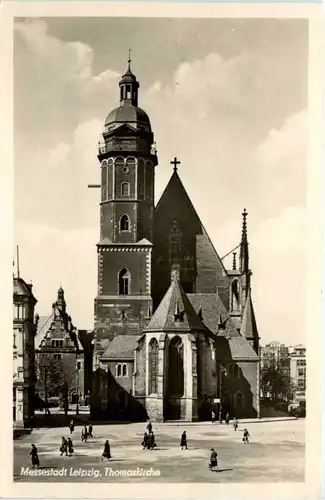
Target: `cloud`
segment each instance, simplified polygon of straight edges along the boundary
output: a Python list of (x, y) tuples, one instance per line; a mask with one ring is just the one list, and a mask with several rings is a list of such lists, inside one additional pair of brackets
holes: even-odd
[[(263, 340), (303, 340), (302, 313), (297, 316), (297, 310), (303, 311), (305, 257), (302, 237), (304, 229), (305, 191), (306, 110), (292, 112), (287, 105), (289, 91), (283, 76), (279, 77), (276, 53), (273, 59), (244, 48), (241, 53), (227, 57), (216, 52), (208, 53), (203, 58), (181, 63), (168, 78), (160, 79), (159, 75), (149, 88), (140, 88), (140, 104), (149, 114), (157, 143), (159, 163), (156, 169), (156, 193), (158, 198), (171, 174), (170, 159), (177, 155), (181, 161), (179, 172), (186, 189), (220, 255), (224, 255), (240, 242), (242, 208), (247, 207), (256, 312)], [(33, 278), (42, 313), (52, 303), (61, 278), (68, 295), (76, 325), (87, 328), (92, 326), (94, 289), (97, 274), (95, 245), (99, 231), (99, 192), (87, 190), (87, 183), (98, 183), (100, 172), (97, 156), (97, 145), (106, 114), (118, 103), (118, 74), (110, 69), (97, 73), (93, 70), (96, 53), (86, 43), (62, 41), (49, 34), (45, 21), (34, 20), (28, 23), (16, 22), (15, 55), (15, 182), (16, 238), (22, 249), (25, 273)], [(85, 285), (80, 292), (80, 279)]]
[(28, 141), (33, 141), (41, 147), (53, 147), (58, 140), (69, 141), (71, 137), (71, 133), (79, 124), (102, 115), (103, 101), (110, 108), (116, 103), (109, 99), (113, 95), (119, 75), (115, 71), (107, 70), (99, 74), (93, 74), (93, 66), (94, 54), (92, 49), (89, 45), (79, 42), (64, 42), (50, 35), (47, 30), (47, 22), (40, 20), (15, 22), (15, 129), (21, 141), (25, 138), (20, 135), (26, 133)]
[(98, 235), (97, 229), (71, 229), (64, 231), (42, 224), (25, 222), (23, 223), (17, 222), (15, 228), (16, 240), (20, 247), (20, 273), (26, 281), (32, 280), (34, 287), (34, 293), (38, 301), (36, 308), (39, 315), (47, 315), (51, 314), (51, 304), (56, 300), (58, 287), (62, 284), (65, 291), (68, 311), (77, 327), (89, 329), (93, 327), (93, 301), (97, 293), (97, 269), (96, 246)]

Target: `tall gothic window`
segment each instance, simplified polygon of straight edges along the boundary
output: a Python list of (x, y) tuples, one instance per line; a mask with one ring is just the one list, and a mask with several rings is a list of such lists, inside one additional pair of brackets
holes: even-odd
[(129, 231), (130, 227), (130, 221), (128, 216), (127, 215), (123, 215), (120, 220), (120, 231)]
[(173, 396), (180, 397), (184, 395), (184, 346), (182, 341), (180, 337), (176, 335), (171, 341), (169, 345), (168, 352), (168, 395)]
[(127, 182), (123, 182), (121, 185), (121, 195), (124, 196), (129, 196), (130, 190), (130, 184)]
[(178, 225), (177, 221), (174, 221), (172, 228), (169, 235), (169, 250), (170, 260), (172, 261), (178, 258), (181, 251), (181, 232)]
[(238, 392), (235, 397), (235, 407), (236, 411), (238, 411), (242, 410), (243, 406), (243, 395), (239, 392)]
[(236, 279), (232, 282), (231, 287), (231, 310), (234, 311), (238, 311), (240, 308), (240, 289), (239, 284), (237, 279)]
[(129, 271), (125, 268), (124, 268), (119, 272), (118, 279), (118, 284), (119, 294), (122, 295), (126, 295), (130, 293), (130, 275)]
[(158, 342), (154, 337), (149, 344), (149, 394), (157, 394), (158, 390), (158, 371), (159, 349)]

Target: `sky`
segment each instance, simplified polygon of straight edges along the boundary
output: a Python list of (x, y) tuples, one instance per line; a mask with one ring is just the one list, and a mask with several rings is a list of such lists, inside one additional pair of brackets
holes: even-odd
[[(96, 244), (99, 239), (99, 190), (86, 188), (89, 183), (99, 183), (101, 174), (96, 152), (106, 116), (119, 102), (118, 80), (127, 68), (128, 49), (132, 47), (132, 69), (140, 83), (139, 104), (149, 115), (156, 142), (159, 163), (156, 169), (156, 202), (172, 174), (171, 158), (180, 158), (179, 175), (209, 235), (221, 257), (237, 245), (240, 239), (242, 209), (247, 208), (251, 268), (253, 273), (252, 296), (262, 344), (275, 340), (291, 345), (305, 342), (305, 321), (306, 255), (305, 251), (308, 42), (308, 23), (304, 20), (274, 19), (70, 18), (16, 19), (14, 42), (14, 128), (15, 244), (19, 244), (21, 277), (34, 284), (38, 315), (49, 315), (60, 284), (64, 288), (68, 311), (76, 328), (93, 329), (94, 298), (97, 292), (97, 259)], [(231, 257), (224, 262), (231, 268)]]

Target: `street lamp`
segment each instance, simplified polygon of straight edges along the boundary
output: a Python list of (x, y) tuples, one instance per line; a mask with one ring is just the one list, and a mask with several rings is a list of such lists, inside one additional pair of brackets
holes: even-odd
[(77, 396), (76, 411), (76, 415), (79, 415), (79, 367), (77, 359), (76, 361), (76, 390)]
[(222, 403), (221, 405), (222, 397), (222, 384), (223, 374), (225, 374), (227, 373), (225, 368), (220, 363), (219, 366), (219, 421), (221, 424), (222, 420)]

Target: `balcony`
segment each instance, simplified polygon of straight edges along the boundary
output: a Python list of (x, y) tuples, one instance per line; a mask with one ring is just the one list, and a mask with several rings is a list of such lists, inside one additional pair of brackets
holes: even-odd
[[(149, 149), (146, 143), (136, 138), (131, 140), (109, 140), (105, 142), (98, 142), (98, 149), (100, 155), (112, 152), (136, 152), (144, 154), (149, 154)], [(150, 155), (157, 156), (157, 151), (154, 145), (150, 149)]]

